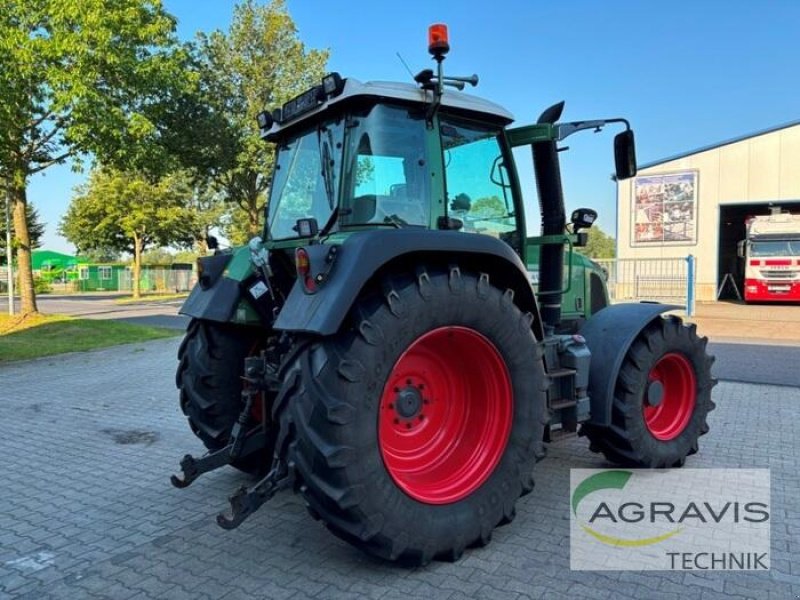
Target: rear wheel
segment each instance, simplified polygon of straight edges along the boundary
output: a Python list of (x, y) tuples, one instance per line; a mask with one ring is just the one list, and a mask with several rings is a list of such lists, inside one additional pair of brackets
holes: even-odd
[(706, 354), (706, 339), (697, 337), (694, 325), (685, 326), (678, 317), (657, 318), (641, 332), (626, 354), (616, 382), (610, 427), (600, 427), (586, 424), (582, 431), (590, 438), (592, 451), (603, 453), (611, 461), (622, 465), (660, 468), (682, 466), (687, 456), (698, 451), (699, 437), (708, 432), (707, 413), (715, 408), (710, 395), (715, 382), (710, 373), (713, 358)]
[(375, 556), (421, 565), (435, 558), (456, 560), (466, 547), (488, 543), (493, 528), (512, 519), (517, 498), (532, 488), (532, 469), (542, 441), (546, 382), (540, 349), (530, 329), (531, 320), (514, 305), (511, 292), (504, 293), (490, 285), (488, 275), (463, 274), (455, 267), (448, 271), (420, 272), (417, 277), (399, 276), (386, 280), (383, 292), (363, 297), (353, 309), (350, 326), (338, 334), (313, 343), (300, 354), (287, 381), (297, 387), (285, 415), (296, 435), (288, 456), (296, 466), (308, 507), (337, 535)]
[[(242, 376), (245, 357), (257, 351), (260, 347), (258, 331), (227, 324), (194, 319), (190, 324), (178, 352), (179, 364), (176, 375), (176, 382), (180, 395), (180, 407), (187, 418), (191, 429), (209, 450), (217, 450), (227, 445), (232, 428), (242, 409)], [(233, 466), (250, 473), (261, 473), (270, 467), (271, 449), (238, 459)]]

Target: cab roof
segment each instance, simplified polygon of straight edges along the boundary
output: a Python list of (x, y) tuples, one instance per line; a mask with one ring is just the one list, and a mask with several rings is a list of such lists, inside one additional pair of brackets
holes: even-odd
[[(398, 82), (373, 81), (364, 83), (352, 78), (347, 78), (344, 83), (344, 88), (339, 95), (327, 99), (312, 110), (282, 123), (275, 122), (265, 137), (272, 142), (284, 130), (292, 128), (337, 105), (359, 98), (374, 98), (378, 100), (397, 100), (402, 102), (427, 103), (433, 101), (433, 93), (414, 84)], [(502, 122), (505, 126), (514, 121), (512, 113), (496, 103), (458, 91), (446, 89), (441, 98), (441, 107), (450, 108), (477, 117), (488, 117)]]

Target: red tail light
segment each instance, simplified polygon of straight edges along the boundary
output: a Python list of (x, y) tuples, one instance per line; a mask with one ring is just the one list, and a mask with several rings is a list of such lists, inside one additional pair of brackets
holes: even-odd
[(761, 265), (761, 261), (759, 260), (757, 260), (751, 259), (749, 263), (751, 267), (752, 266), (759, 266)]
[(297, 248), (295, 252), (295, 265), (298, 278), (303, 282), (306, 291), (311, 292), (316, 291), (317, 287), (316, 283), (311, 275), (310, 260), (307, 251), (303, 248)]

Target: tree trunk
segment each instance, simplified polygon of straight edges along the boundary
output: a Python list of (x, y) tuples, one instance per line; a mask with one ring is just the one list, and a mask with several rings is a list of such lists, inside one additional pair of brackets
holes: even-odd
[(210, 231), (210, 226), (203, 226), (203, 232), (196, 240), (196, 250), (200, 256), (205, 256), (208, 252), (208, 245), (207, 241)]
[(133, 285), (132, 296), (136, 299), (140, 298), (140, 284), (141, 268), (142, 248), (143, 244), (141, 239), (136, 235), (134, 235), (134, 253), (133, 276)]
[(33, 275), (32, 271), (31, 246), (26, 215), (27, 200), (24, 176), (17, 176), (11, 182), (11, 198), (13, 210), (14, 232), (14, 245), (16, 250), (19, 278), (19, 291), (21, 299), (21, 314), (24, 315), (38, 312), (35, 294)]
[(248, 199), (247, 209), (248, 221), (248, 231), (250, 238), (261, 234), (261, 230), (259, 223), (261, 215), (258, 206), (258, 197)]

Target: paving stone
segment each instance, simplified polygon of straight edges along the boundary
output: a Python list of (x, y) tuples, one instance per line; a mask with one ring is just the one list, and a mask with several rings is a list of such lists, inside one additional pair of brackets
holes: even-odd
[[(656, 600), (743, 598), (796, 598), (800, 592), (800, 574), (796, 557), (800, 555), (800, 494), (796, 493), (800, 459), (795, 429), (800, 403), (800, 389), (722, 382), (713, 390), (718, 409), (710, 416), (711, 432), (702, 439), (701, 451), (687, 462), (687, 467), (770, 467), (772, 476), (773, 551), (771, 572), (574, 572), (569, 570), (569, 468), (608, 467), (603, 459), (589, 452), (584, 438), (570, 438), (550, 445), (548, 458), (537, 465), (535, 490), (517, 503), (517, 519), (496, 531), (489, 547), (467, 551), (461, 561), (411, 570), (372, 560), (336, 538), (308, 516), (300, 499), (283, 492), (236, 531), (226, 532), (215, 526), (214, 515), (227, 507), (227, 494), (253, 480), (231, 468), (209, 473), (185, 490), (172, 489), (168, 481), (183, 454), (204, 452), (179, 410), (173, 381), (177, 340), (162, 340), (140, 345), (142, 353), (123, 347), (0, 366), (0, 422), (15, 435), (0, 440), (5, 459), (0, 507), (0, 598), (70, 599), (81, 598), (208, 600), (264, 597), (275, 598), (426, 600), (477, 598), (649, 598)], [(119, 444), (108, 431), (148, 433), (145, 444)], [(34, 570), (14, 567), (14, 560), (46, 553)]]

